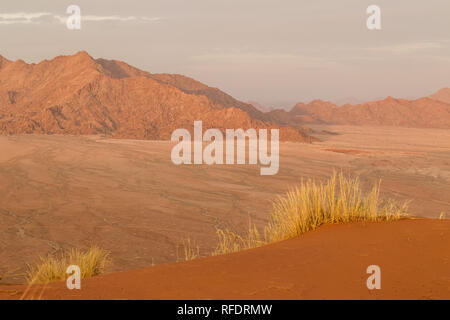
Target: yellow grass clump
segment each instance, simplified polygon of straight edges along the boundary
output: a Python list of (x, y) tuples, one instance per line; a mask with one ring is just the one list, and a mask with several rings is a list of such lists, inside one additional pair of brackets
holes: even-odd
[(69, 276), (66, 272), (67, 268), (71, 265), (76, 265), (80, 268), (81, 274), (81, 278), (92, 277), (104, 273), (106, 267), (111, 264), (110, 252), (94, 246), (85, 251), (77, 249), (73, 249), (63, 254), (59, 257), (48, 256), (39, 258), (39, 262), (34, 265), (29, 265), (26, 278), (29, 283), (48, 283), (48, 282), (64, 280)]
[(192, 243), (190, 239), (188, 239), (184, 241), (184, 251), (185, 261), (195, 260), (196, 259), (200, 257), (200, 249), (198, 245), (193, 242)]
[(379, 196), (379, 183), (375, 184), (369, 193), (364, 193), (361, 188), (359, 178), (346, 177), (342, 172), (338, 174), (334, 173), (326, 183), (318, 183), (312, 180), (302, 181), (299, 186), (289, 191), (285, 196), (279, 197), (273, 202), (273, 210), (269, 218), (269, 223), (264, 229), (263, 236), (259, 233), (256, 227), (250, 223), (248, 232), (243, 236), (228, 230), (217, 230), (219, 243), (214, 253), (216, 255), (230, 253), (257, 247), (295, 237), (326, 224), (345, 223), (363, 221), (372, 222), (398, 220), (407, 217), (406, 203), (400, 206), (391, 200), (382, 201)]

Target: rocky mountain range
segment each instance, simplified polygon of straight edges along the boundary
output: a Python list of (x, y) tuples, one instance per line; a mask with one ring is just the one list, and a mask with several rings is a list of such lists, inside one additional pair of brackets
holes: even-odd
[(194, 120), (202, 120), (204, 129), (217, 128), (223, 131), (228, 128), (261, 129), (280, 128), (280, 140), (310, 142), (315, 140), (310, 134), (309, 124), (328, 124), (413, 127), (424, 128), (450, 128), (450, 88), (445, 88), (428, 97), (412, 100), (391, 98), (354, 105), (347, 104), (339, 107), (327, 101), (315, 100), (309, 103), (298, 103), (289, 111), (279, 109), (263, 112), (251, 104), (242, 102), (225, 93), (186, 76), (174, 74), (155, 74), (135, 68), (121, 61), (92, 58), (87, 52), (82, 51), (70, 56), (61, 56), (35, 64), (27, 64), (22, 60), (12, 61), (0, 56), (0, 134), (63, 134), (84, 135), (101, 134), (116, 138), (167, 140), (175, 129), (181, 128), (192, 129)]
[(381, 100), (354, 105), (347, 104), (339, 107), (330, 102), (319, 100), (315, 100), (309, 103), (298, 103), (289, 111), (279, 110), (275, 110), (268, 113), (271, 120), (284, 125), (330, 124), (347, 125), (393, 126), (400, 127), (433, 128), (450, 128), (450, 89), (443, 89), (430, 96), (414, 100), (398, 99), (391, 97)]
[(193, 79), (181, 75), (155, 74), (140, 70), (120, 61), (93, 58), (86, 52), (82, 51), (72, 56), (59, 56), (51, 60), (45, 60), (37, 64), (28, 64), (21, 60), (12, 62), (0, 56), (0, 133), (7, 134), (66, 134), (81, 135), (102, 134), (116, 138), (124, 138), (158, 140), (169, 140), (172, 132), (178, 128), (192, 129), (194, 120), (203, 120), (203, 129), (214, 128), (224, 130), (229, 128), (258, 129), (280, 128), (280, 139), (286, 141), (297, 141), (308, 142), (312, 140), (306, 129), (281, 126), (271, 121), (269, 117), (252, 106), (237, 100), (218, 89), (209, 87)]

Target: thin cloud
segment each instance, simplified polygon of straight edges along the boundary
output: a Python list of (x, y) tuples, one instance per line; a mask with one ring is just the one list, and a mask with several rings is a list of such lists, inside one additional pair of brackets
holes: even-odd
[(36, 23), (40, 20), (45, 17), (52, 16), (52, 14), (48, 12), (36, 12), (30, 13), (22, 12), (18, 12), (16, 13), (0, 13), (0, 24), (25, 24)]
[[(87, 15), (81, 15), (81, 20), (83, 21), (94, 22), (104, 22), (108, 21), (123, 22), (127, 22), (131, 21), (138, 22), (156, 22), (164, 19), (160, 17), (145, 17), (127, 16), (123, 16), (113, 15), (109, 16)], [(54, 18), (58, 20), (58, 21), (62, 23), (66, 23), (67, 17), (67, 16), (54, 15)]]
[[(37, 24), (45, 22), (54, 21), (61, 23), (66, 23), (67, 19), (69, 15), (64, 16), (47, 12), (33, 12), (29, 13), (25, 12), (17, 12), (15, 13), (0, 13), (0, 24), (6, 25), (21, 24)], [(126, 16), (112, 15), (108, 16), (92, 15), (85, 15), (81, 14), (81, 20), (87, 22), (137, 22), (146, 23), (157, 22), (165, 19), (161, 17), (146, 17)]]
[(423, 42), (416, 42), (397, 44), (389, 46), (383, 46), (377, 47), (367, 48), (368, 51), (395, 54), (400, 55), (418, 53), (425, 52), (431, 50), (435, 50), (439, 49), (448, 48), (448, 44), (443, 44), (448, 41), (425, 41)]

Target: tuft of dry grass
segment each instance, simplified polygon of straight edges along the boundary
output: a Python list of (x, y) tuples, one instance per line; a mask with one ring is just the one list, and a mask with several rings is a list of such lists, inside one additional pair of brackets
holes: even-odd
[(372, 222), (398, 220), (407, 217), (407, 204), (399, 205), (392, 200), (382, 201), (379, 196), (379, 189), (380, 183), (375, 184), (369, 193), (364, 193), (361, 188), (359, 178), (346, 177), (342, 172), (338, 174), (334, 173), (326, 183), (318, 183), (312, 180), (302, 181), (300, 185), (289, 191), (285, 196), (279, 197), (273, 202), (273, 210), (269, 218), (269, 223), (264, 229), (263, 236), (259, 233), (256, 227), (250, 223), (248, 231), (242, 236), (229, 230), (217, 230), (219, 243), (213, 255), (225, 254), (253, 248), (299, 236), (304, 233), (317, 228), (322, 225), (327, 224), (345, 223), (363, 221)]
[(193, 242), (188, 238), (188, 239), (184, 241), (184, 251), (185, 261), (195, 260), (196, 259), (200, 257), (200, 250), (198, 245)]
[(241, 251), (246, 249), (258, 247), (264, 245), (266, 242), (260, 234), (255, 225), (249, 222), (248, 230), (244, 237), (232, 231), (219, 229), (216, 231), (218, 238), (218, 244), (213, 254), (214, 255), (226, 254)]
[(15, 274), (19, 269), (20, 268), (16, 268), (16, 269), (8, 271), (5, 272), (0, 274), (0, 281), (4, 280), (3, 279), (13, 275), (17, 275)]
[(65, 272), (70, 265), (76, 265), (80, 267), (82, 278), (91, 277), (104, 273), (106, 267), (112, 263), (110, 256), (110, 252), (95, 246), (92, 247), (85, 251), (77, 249), (73, 249), (57, 257), (52, 256), (40, 257), (39, 262), (33, 265), (28, 265), (28, 270), (26, 274), (26, 278), (28, 282), (34, 284), (65, 280), (69, 275)]

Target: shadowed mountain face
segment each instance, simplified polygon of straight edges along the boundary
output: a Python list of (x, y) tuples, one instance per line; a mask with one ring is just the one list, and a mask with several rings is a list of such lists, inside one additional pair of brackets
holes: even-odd
[(436, 94), (426, 98), (422, 98), (415, 100), (397, 99), (390, 97), (382, 100), (355, 105), (346, 105), (339, 107), (329, 102), (319, 100), (315, 100), (307, 104), (300, 103), (295, 106), (288, 112), (280, 110), (276, 110), (268, 113), (272, 120), (285, 125), (326, 124), (357, 125), (386, 126), (406, 127), (429, 128), (450, 128), (450, 94), (449, 89), (443, 89)]
[[(180, 75), (154, 74), (140, 70), (120, 61), (111, 61), (103, 59), (94, 59), (85, 52), (80, 52), (72, 56), (61, 56), (35, 64), (28, 64), (21, 60), (12, 62), (0, 57), (0, 134), (26, 134), (31, 133), (54, 134), (105, 134), (118, 138), (161, 140), (170, 139), (171, 133), (178, 128), (192, 129), (194, 120), (202, 120), (204, 129), (213, 128), (224, 130), (228, 128), (257, 129), (280, 128), (252, 106), (239, 101), (215, 88), (211, 88), (197, 81)], [(280, 131), (280, 139), (290, 141), (312, 141), (306, 131), (300, 128), (283, 127)]]

